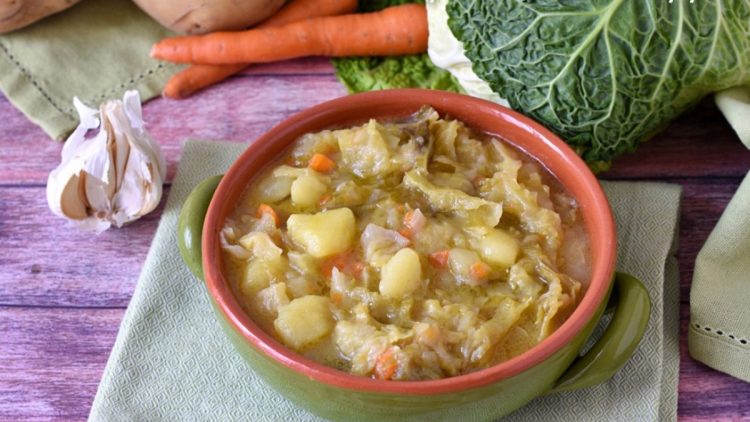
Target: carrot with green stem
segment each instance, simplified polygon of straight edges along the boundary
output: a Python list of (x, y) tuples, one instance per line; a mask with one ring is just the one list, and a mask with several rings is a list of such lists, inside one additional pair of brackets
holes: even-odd
[[(197, 91), (211, 85), (219, 82), (247, 67), (247, 63), (240, 64), (220, 65), (192, 65), (172, 76), (163, 90), (163, 95), (170, 98), (185, 98)], [(272, 16), (253, 28), (258, 29), (281, 26), (293, 22), (325, 16), (334, 16), (354, 12), (357, 7), (357, 0), (293, 0)]]
[(355, 56), (388, 56), (414, 54), (426, 52), (428, 33), (425, 5), (408, 4), (387, 8), (374, 13), (345, 15), (310, 19), (277, 27), (255, 29), (239, 32), (221, 32), (205, 35), (168, 38), (154, 45), (151, 52), (152, 57), (179, 63), (225, 64), (269, 62), (307, 56), (327, 56), (332, 57)]

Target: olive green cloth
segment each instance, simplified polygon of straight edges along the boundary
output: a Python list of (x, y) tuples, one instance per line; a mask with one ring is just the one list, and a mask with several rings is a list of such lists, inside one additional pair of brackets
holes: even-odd
[[(689, 351), (692, 357), (716, 369), (750, 383), (750, 173), (743, 181), (698, 255), (696, 260), (690, 300), (691, 320), (688, 337)], [(750, 148), (750, 87), (739, 87), (716, 94), (717, 104), (738, 135), (741, 141)]]
[[(205, 178), (223, 172), (243, 149), (244, 145), (188, 141), (179, 169), (136, 289), (124, 318), (92, 407), (90, 421), (146, 420), (151, 421), (184, 420), (310, 421), (318, 419), (289, 402), (262, 382), (235, 352), (216, 321), (202, 282), (194, 277), (181, 261), (177, 245), (177, 221), (180, 207), (192, 188)], [(650, 292), (653, 308), (646, 334), (635, 355), (609, 382), (588, 389), (538, 398), (506, 419), (512, 421), (666, 421), (676, 419), (678, 367), (678, 296), (677, 267), (674, 254), (680, 190), (677, 186), (652, 183), (603, 182), (616, 214), (619, 244), (619, 268), (641, 278)], [(448, 412), (430, 419), (457, 421), (462, 417)]]
[(157, 62), (149, 57), (150, 48), (154, 41), (166, 36), (170, 33), (138, 9), (131, 0), (85, 0), (71, 8), (20, 30), (0, 36), (0, 89), (10, 101), (53, 139), (63, 139), (78, 123), (78, 117), (73, 106), (73, 97), (77, 96), (86, 104), (96, 107), (104, 100), (121, 97), (126, 90), (137, 89), (144, 101), (159, 94), (169, 76), (176, 70), (176, 66)]

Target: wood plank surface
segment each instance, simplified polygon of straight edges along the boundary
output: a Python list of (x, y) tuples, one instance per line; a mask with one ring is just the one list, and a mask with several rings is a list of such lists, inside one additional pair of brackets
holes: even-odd
[(99, 235), (81, 231), (51, 213), (47, 207), (44, 186), (15, 186), (11, 187), (0, 187), (0, 237), (3, 241), (3, 252), (0, 256), (0, 265), (3, 269), (0, 278), (0, 305), (20, 306), (125, 307), (129, 301), (158, 223), (164, 202), (152, 213), (121, 230), (109, 230)]
[(31, 420), (85, 420), (89, 410), (125, 309), (6, 307), (0, 306), (0, 337), (3, 341), (0, 360), (0, 420), (10, 421)]
[[(126, 228), (94, 236), (76, 231), (48, 211), (44, 191), (47, 175), (58, 163), (61, 144), (51, 141), (0, 95), (0, 223), (0, 420), (85, 420), (120, 321), (138, 277), (163, 207)], [(635, 152), (616, 161), (603, 178), (617, 180), (658, 180), (683, 185), (679, 257), (680, 266), (681, 308), (679, 411), (680, 421), (750, 420), (750, 385), (707, 368), (689, 357), (686, 345), (686, 329), (689, 318), (689, 289), (694, 258), (750, 165), (750, 152), (741, 145), (710, 99), (705, 100)], [(214, 139), (249, 142), (289, 115), (317, 103), (346, 94), (345, 89), (336, 81), (331, 66), (324, 59), (306, 59), (251, 67), (223, 83), (186, 101), (157, 99), (144, 105), (145, 119), (152, 135), (162, 144), (168, 163), (170, 182), (174, 175), (185, 138)]]

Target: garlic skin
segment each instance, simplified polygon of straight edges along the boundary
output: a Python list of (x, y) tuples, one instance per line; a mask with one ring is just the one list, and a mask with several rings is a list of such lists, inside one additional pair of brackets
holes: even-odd
[[(47, 184), (47, 202), (53, 213), (69, 220), (82, 229), (101, 233), (113, 225), (119, 227), (139, 218), (155, 209), (161, 199), (163, 182), (166, 176), (166, 163), (159, 146), (146, 131), (142, 117), (140, 97), (137, 91), (127, 91), (122, 100), (112, 100), (104, 102), (98, 111), (87, 107), (75, 97), (74, 102), (81, 123), (67, 139), (62, 150), (62, 160), (59, 166), (50, 173)], [(84, 137), (88, 131), (99, 128), (98, 134), (90, 138)]]

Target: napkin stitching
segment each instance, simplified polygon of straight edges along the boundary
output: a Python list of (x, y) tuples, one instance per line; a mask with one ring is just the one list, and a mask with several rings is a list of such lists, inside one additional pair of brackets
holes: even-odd
[[(50, 94), (42, 88), (40, 84), (32, 77), (30, 72), (18, 61), (7, 46), (0, 42), (0, 48), (18, 69), (31, 83), (39, 92), (42, 96), (48, 102), (58, 111), (76, 120), (78, 115), (72, 107), (62, 107), (56, 102), (55, 102)], [(159, 63), (155, 66), (144, 70), (135, 76), (131, 77), (127, 82), (123, 82), (119, 85), (109, 89), (95, 96), (84, 99), (84, 102), (93, 103), (95, 107), (102, 101), (110, 98), (111, 95), (126, 88), (134, 85), (148, 76), (167, 69), (164, 63)]]
[(151, 75), (158, 72), (158, 71), (167, 69), (163, 63), (159, 63), (157, 66), (147, 69), (143, 71), (139, 74), (131, 78), (127, 83), (123, 82), (118, 86), (111, 88), (92, 98), (91, 101), (99, 101), (103, 100), (108, 99), (111, 94), (130, 86), (134, 85), (138, 81), (144, 79), (147, 75)]
[(51, 97), (37, 82), (31, 75), (29, 71), (24, 67), (20, 63), (6, 46), (0, 41), (0, 48), (13, 63), (21, 72), (41, 94), (43, 98), (49, 102), (53, 107), (61, 113), (71, 116), (73, 115), (73, 108), (64, 109), (59, 106)]
[[(750, 346), (747, 339), (738, 337), (733, 334), (727, 334), (722, 330), (716, 330), (704, 325), (695, 323), (690, 326), (691, 330), (704, 336), (717, 339), (743, 349), (750, 349)], [(727, 337), (732, 340), (726, 340)]]

